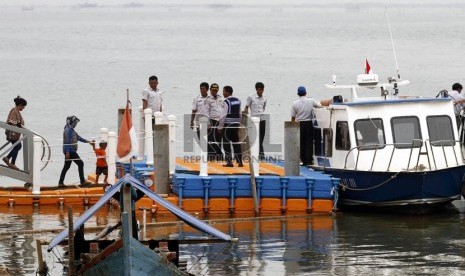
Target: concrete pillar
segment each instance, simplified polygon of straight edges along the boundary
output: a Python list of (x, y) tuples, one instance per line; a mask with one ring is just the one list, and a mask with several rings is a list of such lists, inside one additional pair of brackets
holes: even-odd
[(200, 129), (200, 150), (201, 148), (200, 155), (200, 171), (199, 175), (202, 176), (208, 176), (208, 151), (207, 146), (208, 136), (207, 138), (208, 132), (208, 118), (204, 116), (199, 117)]
[(169, 115), (168, 117), (167, 115), (169, 127), (169, 156), (170, 174), (174, 174), (175, 173), (176, 165), (176, 116), (174, 115)]
[(154, 160), (155, 184), (155, 192), (159, 194), (168, 194), (170, 190), (169, 187), (169, 124), (154, 124), (153, 127), (154, 138), (153, 146), (154, 152), (153, 156)]
[(300, 122), (293, 122), (285, 121), (284, 124), (284, 149), (285, 171), (285, 176), (299, 176), (300, 174)]
[(108, 134), (108, 139), (107, 154), (108, 174), (108, 178), (107, 180), (109, 184), (115, 184), (116, 182), (116, 162), (115, 164), (116, 158), (117, 138), (116, 133), (113, 131), (109, 131)]
[(253, 125), (248, 126), (248, 128), (249, 138), (253, 138), (249, 135), (253, 133), (255, 128), (255, 130), (254, 141), (250, 141), (251, 143), (250, 153), (250, 158), (252, 162), (255, 176), (259, 176), (259, 133), (260, 119), (257, 117), (252, 117), (251, 119), (253, 123)]
[(42, 138), (34, 135), (33, 140), (33, 181), (32, 194), (41, 194), (40, 190), (41, 172), (41, 160), (42, 142)]
[(152, 109), (148, 108), (144, 110), (145, 126), (145, 154), (147, 158), (146, 164), (150, 166), (153, 165), (153, 139), (152, 118)]
[(154, 115), (155, 120), (155, 124), (162, 124), (163, 122), (163, 113), (161, 112), (155, 112)]
[(137, 160), (141, 160), (144, 158), (145, 144), (145, 124), (144, 117), (145, 119), (143, 107), (141, 105), (139, 108), (139, 123), (138, 136), (137, 134), (138, 140), (138, 145), (139, 143), (138, 152), (138, 156)]

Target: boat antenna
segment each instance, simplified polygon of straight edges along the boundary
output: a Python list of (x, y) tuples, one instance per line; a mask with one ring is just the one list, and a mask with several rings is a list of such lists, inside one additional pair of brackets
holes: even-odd
[(394, 57), (396, 68), (398, 80), (400, 81), (401, 79), (399, 71), (399, 67), (398, 66), (396, 54), (393, 38), (392, 31), (388, 14), (387, 9), (387, 7), (385, 7), (385, 13), (389, 29), (390, 36), (391, 40), (391, 42), (393, 50)]

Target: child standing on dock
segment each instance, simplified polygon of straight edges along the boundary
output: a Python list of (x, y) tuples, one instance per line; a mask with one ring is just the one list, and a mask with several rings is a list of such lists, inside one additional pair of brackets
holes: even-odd
[(91, 144), (93, 148), (96, 155), (97, 160), (96, 163), (96, 172), (95, 170), (96, 175), (95, 184), (98, 184), (98, 180), (100, 175), (103, 173), (104, 177), (104, 184), (108, 184), (107, 180), (108, 176), (108, 166), (106, 160), (106, 154), (107, 142), (102, 140), (99, 144), (99, 148), (95, 148), (95, 141), (92, 141)]

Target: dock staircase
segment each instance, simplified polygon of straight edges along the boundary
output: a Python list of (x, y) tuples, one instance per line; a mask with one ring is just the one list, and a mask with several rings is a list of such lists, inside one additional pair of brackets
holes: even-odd
[[(10, 167), (5, 164), (0, 164), (0, 175), (5, 176), (25, 182), (25, 186), (32, 185), (34, 172), (33, 168), (35, 159), (34, 155), (39, 153), (41, 163), (39, 166), (41, 172), (47, 166), (50, 159), (51, 153), (50, 147), (46, 139), (33, 131), (8, 124), (4, 122), (0, 122), (0, 138), (4, 130), (10, 130), (22, 134), (20, 139), (16, 144), (12, 144), (5, 139), (3, 145), (0, 141), (0, 160), (9, 153), (14, 146), (18, 143), (23, 143), (22, 151), (23, 153), (23, 164), (22, 169), (15, 169)], [(38, 149), (34, 149), (34, 147), (39, 147)], [(37, 144), (35, 146), (35, 140)]]

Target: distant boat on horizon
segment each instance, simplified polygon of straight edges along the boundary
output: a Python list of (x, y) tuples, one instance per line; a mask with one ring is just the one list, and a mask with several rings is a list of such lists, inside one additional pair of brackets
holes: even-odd
[(77, 4), (76, 7), (79, 8), (94, 8), (98, 7), (98, 4), (94, 3), (84, 2), (86, 3)]
[(22, 6), (21, 9), (23, 11), (32, 11), (34, 10), (34, 6), (32, 5), (28, 5), (26, 6)]
[(139, 8), (145, 6), (141, 3), (135, 2), (130, 2), (122, 5), (124, 9), (125, 8)]

